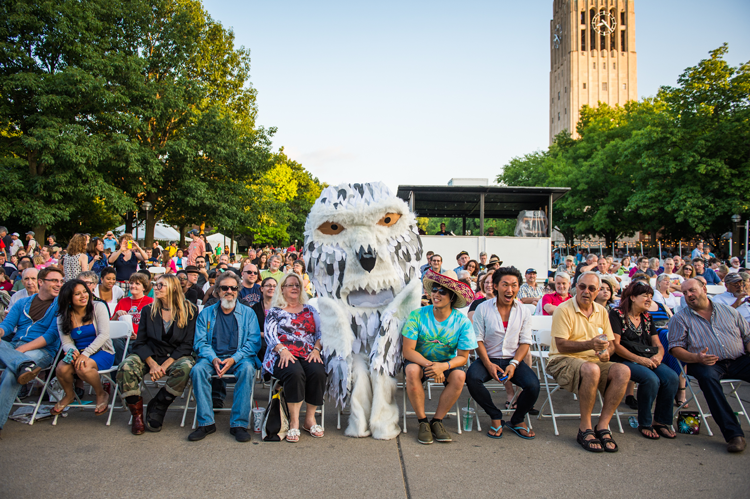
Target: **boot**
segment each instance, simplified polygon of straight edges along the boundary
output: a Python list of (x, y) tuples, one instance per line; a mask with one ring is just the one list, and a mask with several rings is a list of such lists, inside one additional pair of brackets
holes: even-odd
[(140, 396), (138, 400), (135, 404), (128, 404), (128, 407), (132, 415), (133, 419), (132, 418), (131, 432), (135, 435), (140, 435), (146, 432), (145, 431), (143, 417), (143, 400)]
[(146, 429), (153, 432), (158, 432), (161, 430), (164, 418), (169, 405), (174, 401), (175, 397), (166, 391), (166, 387), (162, 387), (156, 395), (150, 402), (147, 407), (145, 422)]

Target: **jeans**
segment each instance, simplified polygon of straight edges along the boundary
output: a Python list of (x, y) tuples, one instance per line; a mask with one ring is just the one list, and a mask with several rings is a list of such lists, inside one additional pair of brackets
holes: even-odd
[[(515, 373), (509, 381), (523, 389), (517, 400), (517, 407), (509, 422), (513, 427), (522, 423), (529, 410), (533, 408), (540, 391), (540, 383), (535, 373), (525, 362), (521, 361), (516, 368)], [(492, 400), (490, 393), (484, 384), (492, 378), (482, 362), (477, 360), (471, 364), (467, 373), (466, 382), (470, 395), (484, 410), (493, 420), (502, 420), (502, 411), (496, 407)], [(497, 359), (489, 358), (490, 362), (505, 370), (512, 359)]]
[(737, 417), (726, 398), (720, 383), (720, 379), (740, 379), (746, 382), (750, 382), (750, 355), (746, 354), (734, 360), (722, 360), (711, 366), (696, 363), (687, 365), (687, 373), (697, 379), (713, 417), (720, 428), (725, 440), (728, 441), (735, 437), (744, 435)]
[(17, 383), (18, 370), (21, 364), (27, 362), (31, 361), (43, 369), (49, 367), (53, 360), (53, 356), (43, 349), (31, 350), (25, 353), (18, 352), (15, 348), (27, 342), (12, 342), (0, 341), (0, 368), (4, 368), (5, 370), (0, 378), (0, 428), (1, 430), (7, 420), (13, 404), (22, 386)]
[[(630, 379), (638, 384), (638, 424), (645, 427), (652, 426), (653, 421), (662, 425), (671, 425), (673, 417), (673, 404), (679, 384), (679, 376), (667, 365), (663, 363), (653, 370), (649, 368), (630, 361), (621, 362), (630, 369), (631, 374)], [(652, 419), (651, 409), (655, 400), (656, 404)]]
[[(243, 359), (235, 365), (224, 375), (234, 375), (236, 379), (230, 422), (230, 428), (238, 427), (247, 428), (249, 424), (250, 412), (252, 408), (252, 402), (251, 398), (255, 374), (255, 368), (251, 359)], [(212, 389), (211, 377), (217, 373), (212, 363), (204, 358), (197, 362), (190, 373), (197, 406), (197, 421), (199, 426), (206, 426), (214, 424), (214, 416), (211, 393)]]

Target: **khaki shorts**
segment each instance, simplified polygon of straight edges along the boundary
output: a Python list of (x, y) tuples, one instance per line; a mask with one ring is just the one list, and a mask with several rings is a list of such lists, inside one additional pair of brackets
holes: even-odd
[(615, 364), (612, 362), (602, 362), (597, 359), (584, 360), (579, 358), (562, 355), (557, 355), (550, 358), (547, 367), (547, 372), (554, 377), (557, 383), (564, 389), (577, 395), (581, 380), (581, 367), (587, 362), (591, 362), (599, 366), (600, 372), (600, 378), (598, 386), (598, 390), (603, 394), (605, 391), (607, 384), (609, 369)]

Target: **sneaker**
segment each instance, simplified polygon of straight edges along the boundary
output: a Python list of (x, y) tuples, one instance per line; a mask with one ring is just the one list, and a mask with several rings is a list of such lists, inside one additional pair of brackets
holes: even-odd
[(223, 406), (223, 401), (220, 399), (212, 399), (212, 405), (213, 409), (221, 409), (225, 406)]
[(234, 435), (238, 442), (247, 442), (252, 440), (252, 436), (245, 428), (241, 427), (234, 427), (230, 429), (230, 434)]
[(19, 373), (17, 377), (17, 382), (21, 385), (25, 385), (30, 382), (34, 380), (41, 371), (41, 367), (37, 366), (34, 362), (26, 362), (20, 366)]
[(191, 433), (188, 438), (189, 441), (198, 441), (204, 439), (208, 435), (216, 432), (216, 424), (212, 424), (207, 426), (201, 426)]
[(533, 407), (529, 410), (528, 414), (531, 415), (535, 415), (533, 416), (539, 415), (539, 410), (538, 410)]
[(433, 443), (433, 436), (430, 427), (429, 423), (425, 422), (421, 422), (419, 425), (418, 442), (425, 445)]
[(448, 442), (452, 442), (452, 439), (450, 435), (444, 427), (442, 421), (434, 421), (430, 426), (432, 434), (434, 435), (436, 441), (445, 443)]

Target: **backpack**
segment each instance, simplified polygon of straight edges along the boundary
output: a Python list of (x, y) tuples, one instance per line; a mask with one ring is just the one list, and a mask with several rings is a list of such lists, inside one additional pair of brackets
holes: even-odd
[(266, 414), (262, 429), (262, 441), (280, 441), (286, 438), (286, 435), (289, 429), (288, 414), (287, 406), (283, 392), (283, 388), (280, 388), (273, 396), (271, 402), (266, 410)]

